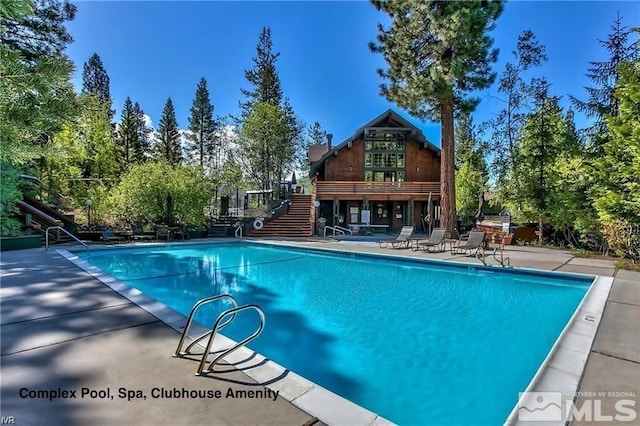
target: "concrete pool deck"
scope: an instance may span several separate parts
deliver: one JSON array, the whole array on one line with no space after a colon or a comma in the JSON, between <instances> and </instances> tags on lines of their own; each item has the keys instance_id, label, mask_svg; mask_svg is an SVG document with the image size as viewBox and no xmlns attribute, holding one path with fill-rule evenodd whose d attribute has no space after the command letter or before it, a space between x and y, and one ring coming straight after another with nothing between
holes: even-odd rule
<instances>
[{"instance_id":1,"label":"concrete pool deck","mask_svg":"<svg viewBox=\"0 0 640 426\"><path fill-rule=\"evenodd\" d=\"M196 360L171 358L179 337L176 331L51 250L35 249L2 253L1 324L1 380L2 416L14 416L17 424L264 424L299 425L317 422L314 417L283 398L205 399L120 399L118 388L149 393L152 388L200 390L263 390L265 384L283 379L276 376L260 382L237 370L207 378L195 377ZM617 271L611 261L574 258L568 251L515 246L505 251L514 266L616 277L578 389L582 392L633 392L640 396L640 273ZM282 242L291 245L454 260L478 264L477 260L447 253L427 254L403 250L381 249L374 243L323 241ZM22 398L19 390L23 388L39 390L57 389L78 390L77 398L50 400ZM82 388L98 391L109 388L112 392L104 399L80 398ZM602 413L612 413L614 398L604 399Z\"/></svg>"}]
</instances>

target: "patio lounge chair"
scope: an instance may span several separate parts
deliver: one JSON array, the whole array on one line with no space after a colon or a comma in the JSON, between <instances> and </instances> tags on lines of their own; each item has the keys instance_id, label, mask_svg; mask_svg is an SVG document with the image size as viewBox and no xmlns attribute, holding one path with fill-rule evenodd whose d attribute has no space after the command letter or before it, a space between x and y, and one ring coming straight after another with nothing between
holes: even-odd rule
<instances>
[{"instance_id":1,"label":"patio lounge chair","mask_svg":"<svg viewBox=\"0 0 640 426\"><path fill-rule=\"evenodd\" d=\"M103 241L105 244L119 242L124 242L125 238L120 236L116 236L112 230L107 229L103 229L101 232Z\"/></svg>"},{"instance_id":2,"label":"patio lounge chair","mask_svg":"<svg viewBox=\"0 0 640 426\"><path fill-rule=\"evenodd\" d=\"M444 239L446 230L443 228L434 228L428 240L418 241L414 251L422 250L425 251L431 251L436 249L440 252L445 251L445 246Z\"/></svg>"},{"instance_id":3,"label":"patio lounge chair","mask_svg":"<svg viewBox=\"0 0 640 426\"><path fill-rule=\"evenodd\" d=\"M159 240L162 238L168 240L166 241L170 241L172 238L171 231L167 225L159 225L157 226L156 235L156 239Z\"/></svg>"},{"instance_id":4,"label":"patio lounge chair","mask_svg":"<svg viewBox=\"0 0 640 426\"><path fill-rule=\"evenodd\" d=\"M139 224L133 224L132 226L133 236L133 240L142 241L149 240L153 240L156 238L152 235L148 235L144 234L143 227Z\"/></svg>"},{"instance_id":5,"label":"patio lounge chair","mask_svg":"<svg viewBox=\"0 0 640 426\"><path fill-rule=\"evenodd\" d=\"M391 243L391 247L395 249L404 248L409 248L409 239L413 232L414 228L413 226L403 226L401 231L395 240L385 241L379 241L380 248L387 248Z\"/></svg>"},{"instance_id":6,"label":"patio lounge chair","mask_svg":"<svg viewBox=\"0 0 640 426\"><path fill-rule=\"evenodd\" d=\"M451 254L465 254L469 256L473 255L477 257L480 251L483 246L484 241L485 233L484 231L471 231L467 240L463 241L464 240L459 241L457 245L451 247Z\"/></svg>"}]
</instances>

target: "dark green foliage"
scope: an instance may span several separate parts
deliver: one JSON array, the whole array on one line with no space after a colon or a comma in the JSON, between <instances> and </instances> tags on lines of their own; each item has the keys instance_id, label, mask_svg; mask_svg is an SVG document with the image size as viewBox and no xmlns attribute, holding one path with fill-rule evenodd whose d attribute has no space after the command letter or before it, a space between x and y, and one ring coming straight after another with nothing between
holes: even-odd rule
<instances>
[{"instance_id":1,"label":"dark green foliage","mask_svg":"<svg viewBox=\"0 0 640 426\"><path fill-rule=\"evenodd\" d=\"M137 101L133 106L133 110L135 118L138 137L139 146L134 146L134 158L136 162L140 163L151 157L151 136L154 130L147 125L144 112Z\"/></svg>"},{"instance_id":2,"label":"dark green foliage","mask_svg":"<svg viewBox=\"0 0 640 426\"><path fill-rule=\"evenodd\" d=\"M249 70L245 70L245 77L251 85L251 89L241 89L242 94L248 99L240 104L242 111L242 117L244 118L251 113L253 105L258 102L267 103L277 106L281 104L283 96L280 79L276 67L276 62L280 54L273 52L273 44L271 38L271 31L269 27L264 27L259 37L258 44L256 48L256 57L253 58L254 68Z\"/></svg>"},{"instance_id":3,"label":"dark green foliage","mask_svg":"<svg viewBox=\"0 0 640 426\"><path fill-rule=\"evenodd\" d=\"M174 107L171 98L168 98L163 110L158 129L157 134L156 157L164 159L169 164L174 166L180 163L182 159L181 136L179 132L178 124L176 119Z\"/></svg>"},{"instance_id":4,"label":"dark green foliage","mask_svg":"<svg viewBox=\"0 0 640 426\"><path fill-rule=\"evenodd\" d=\"M320 123L316 121L314 124L307 129L307 136L309 140L309 145L320 145L327 144L327 132L321 127Z\"/></svg>"},{"instance_id":5,"label":"dark green foliage","mask_svg":"<svg viewBox=\"0 0 640 426\"><path fill-rule=\"evenodd\" d=\"M491 121L493 162L492 166L497 178L499 192L502 199L509 199L521 208L522 185L517 170L521 167L522 160L519 156L521 141L522 128L526 119L534 93L533 81L525 81L524 73L540 65L547 60L545 47L539 44L534 34L530 31L524 31L518 38L516 50L512 52L514 61L507 63L498 83L498 92L503 96L506 104L498 113L495 119Z\"/></svg>"},{"instance_id":6,"label":"dark green foliage","mask_svg":"<svg viewBox=\"0 0 640 426\"><path fill-rule=\"evenodd\" d=\"M93 94L98 96L110 107L110 119L113 119L115 111L111 110L112 101L110 93L110 80L108 75L99 56L95 52L84 65L83 68L83 81L82 94Z\"/></svg>"},{"instance_id":7,"label":"dark green foliage","mask_svg":"<svg viewBox=\"0 0 640 426\"><path fill-rule=\"evenodd\" d=\"M65 22L73 20L77 10L76 6L66 0L36 0L30 3L33 7L29 7L29 2L25 1L13 2L15 7L11 7L11 2L2 2L2 30L0 34L2 43L7 49L17 52L25 61L30 62L49 56L62 54L67 45L73 41L65 26Z\"/></svg>"},{"instance_id":8,"label":"dark green foliage","mask_svg":"<svg viewBox=\"0 0 640 426\"><path fill-rule=\"evenodd\" d=\"M595 170L597 179L595 193L595 205L603 225L611 225L617 222L622 222L638 226L640 222L640 61L635 62L622 62L619 67L619 78L615 93L616 101L618 106L616 114L605 115L605 122L608 135L607 141L603 146L603 156L596 160Z\"/></svg>"},{"instance_id":9,"label":"dark green foliage","mask_svg":"<svg viewBox=\"0 0 640 426\"><path fill-rule=\"evenodd\" d=\"M454 167L454 111L472 111L479 100L469 97L470 92L488 87L496 78L490 67L497 57L497 50L491 48L492 40L488 34L494 27L496 19L500 16L503 6L501 1L431 1L419 0L393 1L371 0L375 7L388 14L392 21L388 29L379 24L378 43L370 43L371 51L382 54L388 66L387 70L378 70L381 77L387 81L381 85L381 94L416 117L424 119L439 119L442 125L441 188L441 225L451 232L456 225Z\"/></svg>"},{"instance_id":10,"label":"dark green foliage","mask_svg":"<svg viewBox=\"0 0 640 426\"><path fill-rule=\"evenodd\" d=\"M591 66L588 70L587 77L597 86L593 87L586 87L588 94L587 100L583 101L571 96L572 101L577 110L594 119L593 125L586 130L590 140L591 148L596 155L602 154L602 144L606 143L606 132L605 115L616 116L619 102L614 93L619 76L619 66L621 62L637 60L640 54L637 43L628 41L633 30L622 25L622 17L619 16L611 27L611 32L606 40L599 40L601 45L609 52L609 60L589 62Z\"/></svg>"},{"instance_id":11,"label":"dark green foliage","mask_svg":"<svg viewBox=\"0 0 640 426\"><path fill-rule=\"evenodd\" d=\"M198 84L190 112L189 125L189 132L186 149L192 160L202 168L213 159L213 169L217 171L221 166L218 154L220 150L217 144L217 139L216 135L217 125L213 117L214 107L211 102L206 80L203 77Z\"/></svg>"},{"instance_id":12,"label":"dark green foliage","mask_svg":"<svg viewBox=\"0 0 640 426\"><path fill-rule=\"evenodd\" d=\"M257 47L257 56L253 58L254 68L245 72L245 77L252 87L250 90L242 90L243 95L247 98L246 102L240 104L242 110L240 123L242 139L240 145L243 164L248 171L252 181L263 189L274 188L276 194L280 187L279 183L295 164L296 157L301 158L304 147L303 134L304 124L296 115L288 99L284 98L276 66L279 53L274 53L271 38L271 30L265 27L260 35Z\"/></svg>"},{"instance_id":13,"label":"dark green foliage","mask_svg":"<svg viewBox=\"0 0 640 426\"><path fill-rule=\"evenodd\" d=\"M139 137L138 118L133 105L129 97L127 97L124 104L120 122L118 126L117 138L118 158L122 171L126 170L131 163L140 162L142 150L142 145Z\"/></svg>"},{"instance_id":14,"label":"dark green foliage","mask_svg":"<svg viewBox=\"0 0 640 426\"><path fill-rule=\"evenodd\" d=\"M478 132L470 114L461 114L457 121L455 130L456 150L456 203L458 215L462 223L475 223L474 215L477 210L480 192L487 190L488 172L484 156L487 144L480 140Z\"/></svg>"}]
</instances>

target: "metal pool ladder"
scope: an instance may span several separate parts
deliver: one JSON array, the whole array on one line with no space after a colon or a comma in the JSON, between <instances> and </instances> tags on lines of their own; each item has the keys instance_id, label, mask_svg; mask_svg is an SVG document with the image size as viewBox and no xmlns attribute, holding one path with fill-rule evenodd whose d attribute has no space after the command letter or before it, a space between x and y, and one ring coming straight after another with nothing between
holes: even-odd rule
<instances>
[{"instance_id":1,"label":"metal pool ladder","mask_svg":"<svg viewBox=\"0 0 640 426\"><path fill-rule=\"evenodd\" d=\"M196 373L196 375L205 375L212 372L215 365L223 358L254 339L259 336L264 328L265 320L264 313L260 307L254 304L250 304L238 306L236 299L231 295L227 294L223 294L202 299L195 303L191 310L183 331L177 348L173 357L184 357L189 354L192 347L205 338L209 336L207 344ZM246 338L232 346L224 350L210 362L208 367L205 368L215 337L218 331L230 324L235 318L237 313L247 310L253 310L257 312L260 318L260 323L257 329L250 335ZM200 307L208 303L224 299L228 300L232 303L233 307L219 314L211 330L194 339L183 352L182 348L195 314Z\"/></svg>"}]
</instances>

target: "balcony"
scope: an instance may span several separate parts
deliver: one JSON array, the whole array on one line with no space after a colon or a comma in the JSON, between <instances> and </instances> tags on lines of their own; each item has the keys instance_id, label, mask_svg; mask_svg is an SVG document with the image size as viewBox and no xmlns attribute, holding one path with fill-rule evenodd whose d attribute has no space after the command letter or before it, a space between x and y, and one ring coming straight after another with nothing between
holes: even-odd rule
<instances>
[{"instance_id":1,"label":"balcony","mask_svg":"<svg viewBox=\"0 0 640 426\"><path fill-rule=\"evenodd\" d=\"M316 199L321 200L331 200L336 197L342 200L360 200L364 197L371 200L384 200L399 201L412 199L426 199L431 192L433 196L439 196L440 186L440 182L381 182L359 181L318 181L316 184Z\"/></svg>"}]
</instances>

